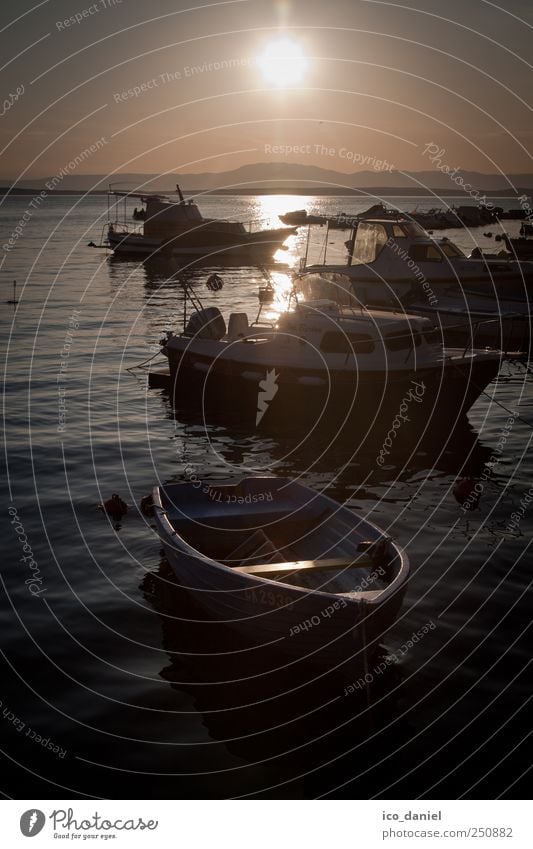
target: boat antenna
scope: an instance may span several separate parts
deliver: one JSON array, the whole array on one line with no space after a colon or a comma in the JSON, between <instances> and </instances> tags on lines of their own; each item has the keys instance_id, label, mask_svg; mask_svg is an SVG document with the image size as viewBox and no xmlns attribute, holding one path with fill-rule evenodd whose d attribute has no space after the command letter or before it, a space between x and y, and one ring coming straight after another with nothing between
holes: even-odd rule
<instances>
[{"instance_id":1,"label":"boat antenna","mask_svg":"<svg viewBox=\"0 0 533 849\"><path fill-rule=\"evenodd\" d=\"M176 190L179 196L181 205L182 204L185 204L185 200L181 189L179 185L180 184L176 184Z\"/></svg>"},{"instance_id":2,"label":"boat antenna","mask_svg":"<svg viewBox=\"0 0 533 849\"><path fill-rule=\"evenodd\" d=\"M200 298L188 281L188 277L182 273L178 273L176 277L172 276L170 279L176 280L183 292L184 298L183 321L183 328L186 329L187 319L187 306L189 302L193 310L202 311L204 307Z\"/></svg>"}]
</instances>

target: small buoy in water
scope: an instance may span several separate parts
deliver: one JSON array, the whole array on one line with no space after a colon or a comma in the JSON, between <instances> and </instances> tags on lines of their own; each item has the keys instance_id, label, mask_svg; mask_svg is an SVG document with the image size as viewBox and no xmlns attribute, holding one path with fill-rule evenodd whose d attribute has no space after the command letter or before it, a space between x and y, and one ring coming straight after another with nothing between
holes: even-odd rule
<instances>
[{"instance_id":1,"label":"small buoy in water","mask_svg":"<svg viewBox=\"0 0 533 849\"><path fill-rule=\"evenodd\" d=\"M502 236L500 234L496 234L495 239L495 241L499 242L502 241Z\"/></svg>"},{"instance_id":2,"label":"small buoy in water","mask_svg":"<svg viewBox=\"0 0 533 849\"><path fill-rule=\"evenodd\" d=\"M224 282L222 278L217 274L213 272L208 278L206 282L206 286L209 290L214 292L219 291L223 288Z\"/></svg>"},{"instance_id":3,"label":"small buoy in water","mask_svg":"<svg viewBox=\"0 0 533 849\"><path fill-rule=\"evenodd\" d=\"M470 510L476 508L480 501L481 491L476 490L477 480L469 477L466 477L459 480L453 487L453 494L459 504Z\"/></svg>"},{"instance_id":4,"label":"small buoy in water","mask_svg":"<svg viewBox=\"0 0 533 849\"><path fill-rule=\"evenodd\" d=\"M493 235L491 231L488 232L483 234L485 238L492 238Z\"/></svg>"},{"instance_id":5,"label":"small buoy in water","mask_svg":"<svg viewBox=\"0 0 533 849\"><path fill-rule=\"evenodd\" d=\"M115 493L111 498L104 502L102 506L103 510L114 519L119 519L127 513L128 507L126 503L121 499L119 495Z\"/></svg>"},{"instance_id":6,"label":"small buoy in water","mask_svg":"<svg viewBox=\"0 0 533 849\"><path fill-rule=\"evenodd\" d=\"M153 498L151 494L145 496L141 499L140 506L141 512L146 516L150 517L154 515Z\"/></svg>"}]
</instances>

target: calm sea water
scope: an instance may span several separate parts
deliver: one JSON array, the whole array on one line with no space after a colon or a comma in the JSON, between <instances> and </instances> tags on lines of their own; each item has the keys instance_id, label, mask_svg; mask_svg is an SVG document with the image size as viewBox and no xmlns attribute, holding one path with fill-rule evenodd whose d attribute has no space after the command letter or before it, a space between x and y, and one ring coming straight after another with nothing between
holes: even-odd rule
<instances>
[{"instance_id":1,"label":"calm sea water","mask_svg":"<svg viewBox=\"0 0 533 849\"><path fill-rule=\"evenodd\" d=\"M499 380L469 413L469 422L451 437L436 433L368 478L374 458L349 445L317 446L305 438L297 449L289 439L177 420L164 391L147 391L144 373L127 369L148 358L164 331L180 325L181 291L162 268L109 260L105 252L86 247L91 238L98 243L106 215L105 198L51 197L29 214L16 245L2 265L2 342L5 355L5 457L7 480L2 538L2 673L0 699L4 794L20 798L90 797L141 798L264 796L269 797L521 797L528 782L531 684L529 643L532 505L523 501L533 483L530 444L533 420L532 376L524 364L504 363ZM407 548L413 574L400 617L380 647L387 666L367 693L345 693L354 675L348 662L331 671L249 648L182 597L168 592L167 568L155 530L135 507L157 481L182 480L187 463L202 480L215 481L245 470L295 476L372 518ZM277 222L276 213L306 206L325 212L354 212L370 204L351 198L210 198L202 201L203 214ZM190 273L206 303L255 312L262 273L254 268L222 269L226 287L215 295L204 290L205 269ZM464 514L451 489L464 476L484 480L479 508ZM2 244L27 213L30 197L13 197L0 206ZM121 525L112 524L96 506L116 491L131 505ZM304 246L304 235L293 239L284 261L293 265ZM279 266L272 271L283 304L287 270ZM462 230L446 233L466 249L472 246L472 234ZM398 657L411 635L429 625L428 633ZM427 203L397 197L394 202L406 210ZM326 233L319 230L311 250L320 255ZM7 305L16 278L19 307ZM523 516L514 530L506 529L513 511ZM495 243L476 230L474 237L485 248ZM520 414L512 423L505 408Z\"/></svg>"}]
</instances>

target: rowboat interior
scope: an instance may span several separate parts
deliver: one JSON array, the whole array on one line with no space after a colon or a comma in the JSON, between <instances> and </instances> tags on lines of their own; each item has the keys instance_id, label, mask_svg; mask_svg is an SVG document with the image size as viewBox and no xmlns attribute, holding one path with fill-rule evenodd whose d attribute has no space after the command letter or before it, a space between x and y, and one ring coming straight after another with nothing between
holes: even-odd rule
<instances>
[{"instance_id":1,"label":"rowboat interior","mask_svg":"<svg viewBox=\"0 0 533 849\"><path fill-rule=\"evenodd\" d=\"M272 500L252 501L261 496L256 492L253 496L244 484L210 487L207 493L187 487L187 501L179 504L173 498L173 486L161 488L162 506L174 531L178 549L184 543L201 556L247 576L310 590L344 595L363 594L367 597L377 596L395 579L401 567L401 560L389 538L365 520L317 493L315 498L302 504L297 497L298 485L267 494ZM239 507L239 501L247 507Z\"/></svg>"}]
</instances>

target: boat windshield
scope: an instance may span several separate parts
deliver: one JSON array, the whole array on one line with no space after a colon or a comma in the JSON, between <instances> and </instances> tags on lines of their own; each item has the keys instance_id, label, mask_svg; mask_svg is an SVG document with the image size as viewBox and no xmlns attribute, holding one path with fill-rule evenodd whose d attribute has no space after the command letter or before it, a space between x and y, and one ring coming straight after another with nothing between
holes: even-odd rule
<instances>
[{"instance_id":1,"label":"boat windshield","mask_svg":"<svg viewBox=\"0 0 533 849\"><path fill-rule=\"evenodd\" d=\"M382 224L371 222L360 222L357 228L354 246L352 262L356 264L360 263L363 264L373 263L377 258L387 241L387 233L385 228Z\"/></svg>"},{"instance_id":2,"label":"boat windshield","mask_svg":"<svg viewBox=\"0 0 533 849\"><path fill-rule=\"evenodd\" d=\"M299 278L296 284L297 291L304 295L305 300L312 301L326 299L341 305L352 305L353 303L351 292L351 281L348 275L337 273L325 273L321 275L317 274L311 274L305 275Z\"/></svg>"}]
</instances>

